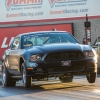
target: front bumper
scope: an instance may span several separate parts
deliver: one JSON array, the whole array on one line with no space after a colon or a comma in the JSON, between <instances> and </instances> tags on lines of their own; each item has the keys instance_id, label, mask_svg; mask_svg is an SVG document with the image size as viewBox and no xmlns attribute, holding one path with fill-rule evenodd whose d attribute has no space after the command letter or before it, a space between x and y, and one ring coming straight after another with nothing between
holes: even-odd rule
<instances>
[{"instance_id":1,"label":"front bumper","mask_svg":"<svg viewBox=\"0 0 100 100\"><path fill-rule=\"evenodd\" d=\"M48 61L44 62L46 61L38 62L28 62L27 67L28 68L30 68L30 64L32 69L33 70L27 70L28 74L28 76L45 75L60 74L68 74L66 73L75 74L84 74L92 72L97 72L97 62L94 62L96 61L92 58L90 59L83 59L73 60L69 60L71 61L71 65L69 66L62 66L62 61L50 61L46 62ZM32 63L36 65L35 67L32 67Z\"/></svg>"}]
</instances>

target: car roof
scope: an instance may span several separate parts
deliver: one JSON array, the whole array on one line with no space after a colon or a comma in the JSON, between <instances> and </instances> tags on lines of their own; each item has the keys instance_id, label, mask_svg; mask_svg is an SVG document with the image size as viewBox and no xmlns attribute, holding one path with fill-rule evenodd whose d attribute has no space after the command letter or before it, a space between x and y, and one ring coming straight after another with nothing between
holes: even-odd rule
<instances>
[{"instance_id":1,"label":"car roof","mask_svg":"<svg viewBox=\"0 0 100 100\"><path fill-rule=\"evenodd\" d=\"M66 31L37 31L35 32L29 32L20 34L17 36L21 35L20 36L32 34L42 33L53 32L57 33L60 32L68 32Z\"/></svg>"}]
</instances>

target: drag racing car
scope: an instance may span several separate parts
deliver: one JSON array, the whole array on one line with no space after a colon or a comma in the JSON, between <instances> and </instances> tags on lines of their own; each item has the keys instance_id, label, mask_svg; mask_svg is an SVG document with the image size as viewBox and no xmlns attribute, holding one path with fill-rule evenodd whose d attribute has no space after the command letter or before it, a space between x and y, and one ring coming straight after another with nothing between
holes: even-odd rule
<instances>
[{"instance_id":1,"label":"drag racing car","mask_svg":"<svg viewBox=\"0 0 100 100\"><path fill-rule=\"evenodd\" d=\"M61 82L72 82L73 80L73 76L76 75L86 75L88 83L94 83L96 79L97 73L97 58L95 50L90 46L88 45L84 45L80 44L76 38L72 35L69 33L65 31L40 31L38 32L34 32L24 33L19 35L15 37L14 41L13 41L8 49L4 51L3 55L2 56L2 82L3 86L7 87L10 86L14 86L16 85L16 81L21 80L23 81L23 85L27 88L30 88L33 80L39 80L51 77L58 77Z\"/></svg>"}]
</instances>

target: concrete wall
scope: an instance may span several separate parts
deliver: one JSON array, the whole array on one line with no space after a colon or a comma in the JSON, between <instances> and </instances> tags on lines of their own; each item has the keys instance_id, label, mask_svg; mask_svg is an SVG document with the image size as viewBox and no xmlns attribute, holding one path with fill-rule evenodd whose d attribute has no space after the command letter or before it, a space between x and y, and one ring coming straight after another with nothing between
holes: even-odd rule
<instances>
[{"instance_id":1,"label":"concrete wall","mask_svg":"<svg viewBox=\"0 0 100 100\"><path fill-rule=\"evenodd\" d=\"M0 23L0 27L10 27L23 26L38 25L50 24L65 23L73 23L74 31L74 35L78 40L81 44L83 39L83 38L85 34L85 29L84 25L85 19L81 20L67 20L61 21L63 20L59 21L43 22L27 23L17 24L5 24L1 25ZM100 18L97 18L93 19L89 19L89 20L91 23L91 44L93 45L94 42L97 36L98 35L96 34L100 35ZM97 29L97 33L96 33L95 29Z\"/></svg>"},{"instance_id":2,"label":"concrete wall","mask_svg":"<svg viewBox=\"0 0 100 100\"><path fill-rule=\"evenodd\" d=\"M82 40L85 34L84 21L86 20L78 20L80 21L76 20L78 21L74 21L74 30L75 36L82 44ZM88 20L91 22L91 44L93 45L94 42L98 34L99 36L100 34L100 18L96 19L92 19ZM97 30L97 31L96 32L96 30Z\"/></svg>"}]
</instances>

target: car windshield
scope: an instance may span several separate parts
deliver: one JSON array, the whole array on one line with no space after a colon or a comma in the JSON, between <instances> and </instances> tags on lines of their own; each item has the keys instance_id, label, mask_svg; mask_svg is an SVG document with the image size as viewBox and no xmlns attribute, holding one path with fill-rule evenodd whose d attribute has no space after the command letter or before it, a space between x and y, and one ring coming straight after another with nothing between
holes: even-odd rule
<instances>
[{"instance_id":1,"label":"car windshield","mask_svg":"<svg viewBox=\"0 0 100 100\"><path fill-rule=\"evenodd\" d=\"M34 33L36 34L32 33L34 34L30 33L32 34L23 35L22 38L22 48L26 48L27 47L40 45L47 44L62 43L78 43L78 41L70 34L66 32L46 32L44 33Z\"/></svg>"}]
</instances>

